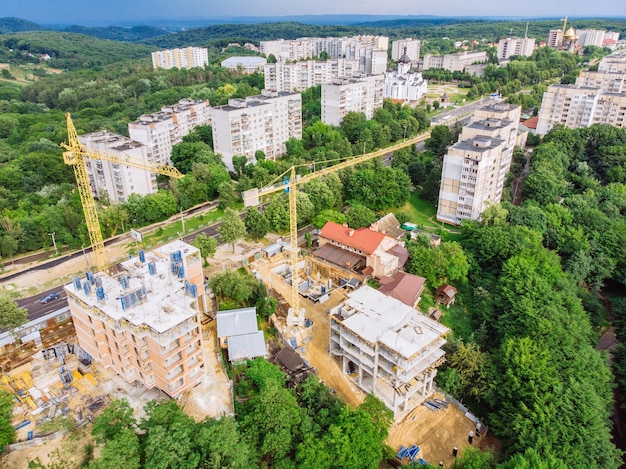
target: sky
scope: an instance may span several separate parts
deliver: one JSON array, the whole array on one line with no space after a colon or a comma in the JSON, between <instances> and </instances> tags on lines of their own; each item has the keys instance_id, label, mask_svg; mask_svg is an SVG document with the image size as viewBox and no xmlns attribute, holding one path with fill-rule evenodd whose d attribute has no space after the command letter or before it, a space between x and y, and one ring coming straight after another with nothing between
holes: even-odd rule
<instances>
[{"instance_id":1,"label":"sky","mask_svg":"<svg viewBox=\"0 0 626 469\"><path fill-rule=\"evenodd\" d=\"M16 17L44 24L113 24L118 21L140 24L142 19L214 18L219 17L348 14L398 15L477 16L521 16L525 17L568 16L626 16L626 5L624 0L528 0L517 1L497 0L281 0L46 0L0 0L0 17Z\"/></svg>"}]
</instances>

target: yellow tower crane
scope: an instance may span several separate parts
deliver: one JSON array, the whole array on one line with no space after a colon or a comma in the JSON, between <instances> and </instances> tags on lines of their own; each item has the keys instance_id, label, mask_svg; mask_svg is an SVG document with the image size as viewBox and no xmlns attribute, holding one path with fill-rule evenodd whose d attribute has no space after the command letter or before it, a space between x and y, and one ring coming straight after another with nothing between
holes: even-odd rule
<instances>
[{"instance_id":1,"label":"yellow tower crane","mask_svg":"<svg viewBox=\"0 0 626 469\"><path fill-rule=\"evenodd\" d=\"M430 137L430 131L416 137L407 139L402 142L358 157L354 157L332 166L298 177L296 173L296 165L290 168L265 187L260 189L253 188L243 193L244 206L257 206L261 197L282 191L288 190L289 196L290 240L291 297L291 307L288 314L287 325L293 325L304 326L305 314L300 308L297 275L297 268L298 260L296 192L298 186L327 175L341 170L393 152L406 147L422 142ZM286 179L287 174L289 178L288 182L275 184L274 181Z\"/></svg>"},{"instance_id":2,"label":"yellow tower crane","mask_svg":"<svg viewBox=\"0 0 626 469\"><path fill-rule=\"evenodd\" d=\"M147 164L137 161L129 156L118 157L104 152L87 149L80 143L70 113L66 113L68 137L68 143L60 144L67 150L63 152L64 163L73 166L79 192L96 265L98 271L106 270L108 266L104 244L97 213L97 209L91 188L85 158L108 161L118 164L133 167L180 179L183 175L176 168L165 165L153 164Z\"/></svg>"}]
</instances>

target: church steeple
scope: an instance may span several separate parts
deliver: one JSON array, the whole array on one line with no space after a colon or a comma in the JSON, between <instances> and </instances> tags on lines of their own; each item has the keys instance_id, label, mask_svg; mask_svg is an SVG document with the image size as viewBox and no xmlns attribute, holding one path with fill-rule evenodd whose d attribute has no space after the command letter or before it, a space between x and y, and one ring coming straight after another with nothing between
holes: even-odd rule
<instances>
[{"instance_id":1,"label":"church steeple","mask_svg":"<svg viewBox=\"0 0 626 469\"><path fill-rule=\"evenodd\" d=\"M407 47L405 46L403 51L403 55L399 58L398 62L407 64L411 63L411 61L407 54Z\"/></svg>"}]
</instances>

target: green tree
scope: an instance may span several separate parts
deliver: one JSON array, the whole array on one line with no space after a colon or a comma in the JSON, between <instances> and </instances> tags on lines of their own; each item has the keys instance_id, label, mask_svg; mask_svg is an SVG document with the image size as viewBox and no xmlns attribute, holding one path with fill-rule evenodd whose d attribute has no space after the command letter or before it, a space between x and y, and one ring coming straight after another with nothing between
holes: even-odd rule
<instances>
[{"instance_id":1,"label":"green tree","mask_svg":"<svg viewBox=\"0 0 626 469\"><path fill-rule=\"evenodd\" d=\"M342 225L347 222L347 217L339 211L327 209L320 212L312 221L313 226L317 228L322 228L328 221L332 221L338 224Z\"/></svg>"},{"instance_id":2,"label":"green tree","mask_svg":"<svg viewBox=\"0 0 626 469\"><path fill-rule=\"evenodd\" d=\"M484 452L477 448L471 447L467 447L462 450L461 456L456 459L451 467L454 469L493 469L495 466L495 458L493 452Z\"/></svg>"},{"instance_id":3,"label":"green tree","mask_svg":"<svg viewBox=\"0 0 626 469\"><path fill-rule=\"evenodd\" d=\"M251 451L249 446L243 439L240 433L238 423L231 417L224 417L218 420L210 419L201 423L197 431L197 440L200 444L202 467L209 469L246 469L253 466L251 459Z\"/></svg>"},{"instance_id":4,"label":"green tree","mask_svg":"<svg viewBox=\"0 0 626 469\"><path fill-rule=\"evenodd\" d=\"M229 181L225 181L220 183L217 189L219 195L219 199L218 208L222 210L229 208L233 208L236 204L238 200L238 196L234 190L232 183Z\"/></svg>"},{"instance_id":5,"label":"green tree","mask_svg":"<svg viewBox=\"0 0 626 469\"><path fill-rule=\"evenodd\" d=\"M124 430L134 430L136 422L133 416L133 410L127 399L114 399L104 411L94 419L94 423L92 433L96 442L102 444L113 439Z\"/></svg>"},{"instance_id":6,"label":"green tree","mask_svg":"<svg viewBox=\"0 0 626 469\"><path fill-rule=\"evenodd\" d=\"M111 438L106 440L99 457L89 462L88 469L107 469L115 467L122 467L126 469L137 469L141 468L141 451L138 437L134 430L129 428L123 428L117 433L111 436Z\"/></svg>"},{"instance_id":7,"label":"green tree","mask_svg":"<svg viewBox=\"0 0 626 469\"><path fill-rule=\"evenodd\" d=\"M8 329L13 335L16 328L24 324L28 321L28 313L26 309L19 307L15 301L7 298L0 297L0 329Z\"/></svg>"},{"instance_id":8,"label":"green tree","mask_svg":"<svg viewBox=\"0 0 626 469\"><path fill-rule=\"evenodd\" d=\"M359 203L351 205L351 206L346 213L347 222L350 227L355 229L363 227L368 227L376 220L376 216L374 212L365 206Z\"/></svg>"},{"instance_id":9,"label":"green tree","mask_svg":"<svg viewBox=\"0 0 626 469\"><path fill-rule=\"evenodd\" d=\"M446 125L436 125L431 130L431 137L425 141L425 148L430 151L434 152L437 156L441 157L446 154L448 146L453 143L453 137L449 127Z\"/></svg>"},{"instance_id":10,"label":"green tree","mask_svg":"<svg viewBox=\"0 0 626 469\"><path fill-rule=\"evenodd\" d=\"M12 418L12 413L15 402L14 396L0 389L0 447L13 443L15 440L15 436L16 432L11 424Z\"/></svg>"},{"instance_id":11,"label":"green tree","mask_svg":"<svg viewBox=\"0 0 626 469\"><path fill-rule=\"evenodd\" d=\"M233 252L235 252L235 245L238 239L242 238L246 232L246 228L238 213L231 209L227 208L221 220L221 223L218 229L221 241L225 243L231 243Z\"/></svg>"},{"instance_id":12,"label":"green tree","mask_svg":"<svg viewBox=\"0 0 626 469\"><path fill-rule=\"evenodd\" d=\"M269 223L264 213L260 211L257 207L247 207L244 216L244 222L247 233L254 237L257 240L265 236L269 230Z\"/></svg>"},{"instance_id":13,"label":"green tree","mask_svg":"<svg viewBox=\"0 0 626 469\"><path fill-rule=\"evenodd\" d=\"M204 261L205 266L208 265L207 258L211 257L215 254L217 247L217 240L213 237L209 236L204 233L200 233L193 239L192 245L199 249L201 256Z\"/></svg>"}]
</instances>

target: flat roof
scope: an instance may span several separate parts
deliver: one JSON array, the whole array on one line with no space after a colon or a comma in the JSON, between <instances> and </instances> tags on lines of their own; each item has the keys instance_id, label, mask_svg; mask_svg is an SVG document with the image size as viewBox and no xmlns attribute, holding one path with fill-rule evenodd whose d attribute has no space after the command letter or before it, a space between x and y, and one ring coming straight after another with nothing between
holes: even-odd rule
<instances>
[{"instance_id":1,"label":"flat roof","mask_svg":"<svg viewBox=\"0 0 626 469\"><path fill-rule=\"evenodd\" d=\"M343 305L353 310L353 314L342 321L342 325L370 343L379 343L408 359L412 357L431 343L449 332L448 328L424 315L415 309L364 284L363 286L349 294Z\"/></svg>"},{"instance_id":2,"label":"flat roof","mask_svg":"<svg viewBox=\"0 0 626 469\"><path fill-rule=\"evenodd\" d=\"M505 140L494 137L477 136L473 138L468 139L455 143L452 147L456 149L460 149L466 151L478 152L481 153L497 147L503 144ZM487 140L490 140L489 144L487 144ZM476 142L480 145L475 145Z\"/></svg>"},{"instance_id":3,"label":"flat roof","mask_svg":"<svg viewBox=\"0 0 626 469\"><path fill-rule=\"evenodd\" d=\"M233 56L221 62L221 67L228 66L238 65L247 66L259 66L267 63L267 59L263 57L255 56Z\"/></svg>"},{"instance_id":4,"label":"flat roof","mask_svg":"<svg viewBox=\"0 0 626 469\"><path fill-rule=\"evenodd\" d=\"M244 308L231 310L218 311L216 318L217 324L217 334L218 338L227 337L229 338L233 336L252 333L256 332L258 330L256 310L253 306L248 308Z\"/></svg>"},{"instance_id":5,"label":"flat roof","mask_svg":"<svg viewBox=\"0 0 626 469\"><path fill-rule=\"evenodd\" d=\"M228 352L230 361L237 361L255 358L265 356L267 355L267 348L264 339L263 331L258 331L253 333L233 336L228 338Z\"/></svg>"},{"instance_id":6,"label":"flat roof","mask_svg":"<svg viewBox=\"0 0 626 469\"><path fill-rule=\"evenodd\" d=\"M188 255L195 254L193 262L201 262L198 249L180 240L175 240L159 248L145 253L145 262L141 262L140 257L133 257L120 264L119 273L113 276L100 272L93 274L94 283L83 277L81 281L81 288L76 289L74 283L69 283L64 287L68 295L76 297L90 307L101 312L115 321L125 320L136 327L147 326L159 333L163 333L197 315L198 311L192 305L196 299L186 292L186 280L172 270L172 257L180 253L185 274L187 270ZM105 295L103 299L98 299L96 293L98 285L102 286ZM88 291L83 290L86 282L90 285Z\"/></svg>"}]
</instances>

